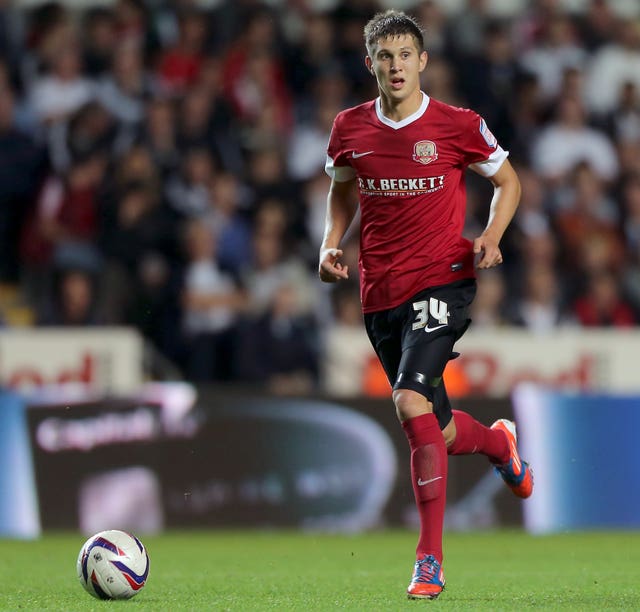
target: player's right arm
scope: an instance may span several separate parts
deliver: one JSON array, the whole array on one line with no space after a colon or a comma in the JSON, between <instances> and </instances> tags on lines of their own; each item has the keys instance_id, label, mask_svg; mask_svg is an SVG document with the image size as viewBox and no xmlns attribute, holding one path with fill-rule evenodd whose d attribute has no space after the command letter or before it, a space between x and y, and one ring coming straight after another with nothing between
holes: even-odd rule
<instances>
[{"instance_id":1,"label":"player's right arm","mask_svg":"<svg viewBox=\"0 0 640 612\"><path fill-rule=\"evenodd\" d=\"M355 178L345 181L338 181L332 178L327 200L327 206L324 235L319 256L319 277L324 282L335 282L342 279L348 279L348 266L343 266L340 260L343 253L339 246L341 241L353 220L356 214L358 205L357 182Z\"/></svg>"}]
</instances>

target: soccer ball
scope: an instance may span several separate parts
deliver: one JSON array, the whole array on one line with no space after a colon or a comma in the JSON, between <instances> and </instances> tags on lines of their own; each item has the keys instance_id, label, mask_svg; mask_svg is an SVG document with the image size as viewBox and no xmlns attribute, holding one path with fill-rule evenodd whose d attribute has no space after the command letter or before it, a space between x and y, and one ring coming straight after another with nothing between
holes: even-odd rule
<instances>
[{"instance_id":1,"label":"soccer ball","mask_svg":"<svg viewBox=\"0 0 640 612\"><path fill-rule=\"evenodd\" d=\"M145 548L137 537L119 530L107 530L95 534L86 541L80 550L77 561L77 574L83 588L94 597L101 599L128 599L136 595L145 585L149 572L149 559Z\"/></svg>"}]
</instances>

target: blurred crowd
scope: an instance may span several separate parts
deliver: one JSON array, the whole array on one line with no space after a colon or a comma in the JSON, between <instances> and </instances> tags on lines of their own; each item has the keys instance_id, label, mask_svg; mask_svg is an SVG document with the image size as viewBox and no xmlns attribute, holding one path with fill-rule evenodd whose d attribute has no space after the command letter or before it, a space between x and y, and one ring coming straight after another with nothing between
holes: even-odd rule
<instances>
[{"instance_id":1,"label":"blurred crowd","mask_svg":"<svg viewBox=\"0 0 640 612\"><path fill-rule=\"evenodd\" d=\"M302 0L266 4L253 0L223 0L203 6L192 0L120 0L77 10L52 1L21 10L5 0L0 0L0 314L3 326L46 325L66 326L131 325L190 381L241 381L286 394L324 389L339 393L358 392L370 355L360 316L357 277L335 287L320 286L316 266L329 179L323 171L332 120L339 110L377 96L375 81L364 68L363 24L383 5L373 0L343 0L319 4ZM444 12L442 3L427 0L407 9L425 25L429 63L423 76L425 92L450 104L469 107L482 114L520 174L523 188L521 207L503 242L504 267L481 273L473 327L519 326L541 334L565 326L635 326L640 320L640 16L619 15L606 0L591 0L580 13L568 13L560 0L534 0L518 15L494 15L485 0L468 0L461 12ZM486 221L492 185L469 173L467 236L478 235ZM357 270L357 228L344 244L346 261Z\"/></svg>"}]
</instances>

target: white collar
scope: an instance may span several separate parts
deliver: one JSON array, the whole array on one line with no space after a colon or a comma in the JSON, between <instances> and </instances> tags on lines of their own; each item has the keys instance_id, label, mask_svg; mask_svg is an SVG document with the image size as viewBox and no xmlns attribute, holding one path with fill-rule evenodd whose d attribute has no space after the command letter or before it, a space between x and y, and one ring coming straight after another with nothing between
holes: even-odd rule
<instances>
[{"instance_id":1,"label":"white collar","mask_svg":"<svg viewBox=\"0 0 640 612\"><path fill-rule=\"evenodd\" d=\"M420 118L424 113L429 105L430 99L428 95L421 91L422 97L422 102L419 108L411 115L399 121L392 120L383 115L381 105L381 99L379 96L375 101L375 108L378 119L384 124L396 130L406 126Z\"/></svg>"}]
</instances>

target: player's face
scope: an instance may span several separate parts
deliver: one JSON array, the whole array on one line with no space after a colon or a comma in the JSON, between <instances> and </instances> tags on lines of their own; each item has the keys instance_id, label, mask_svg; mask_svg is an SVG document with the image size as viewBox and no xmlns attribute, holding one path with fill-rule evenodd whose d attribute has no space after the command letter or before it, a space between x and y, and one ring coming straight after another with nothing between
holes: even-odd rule
<instances>
[{"instance_id":1,"label":"player's face","mask_svg":"<svg viewBox=\"0 0 640 612\"><path fill-rule=\"evenodd\" d=\"M379 39L365 60L367 67L376 77L381 95L396 103L415 95L420 89L420 74L425 68L427 61L427 55L425 51L419 52L414 39L410 34Z\"/></svg>"}]
</instances>

